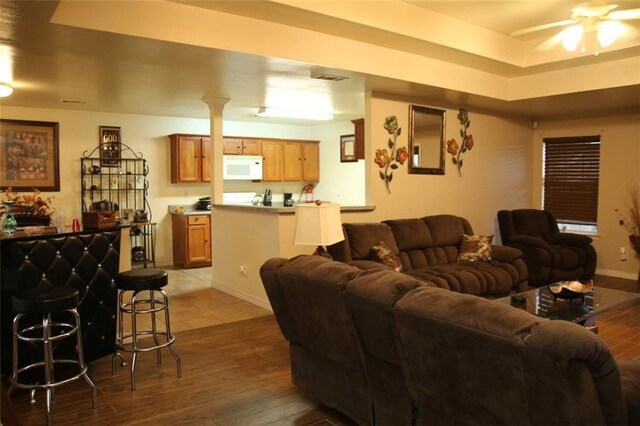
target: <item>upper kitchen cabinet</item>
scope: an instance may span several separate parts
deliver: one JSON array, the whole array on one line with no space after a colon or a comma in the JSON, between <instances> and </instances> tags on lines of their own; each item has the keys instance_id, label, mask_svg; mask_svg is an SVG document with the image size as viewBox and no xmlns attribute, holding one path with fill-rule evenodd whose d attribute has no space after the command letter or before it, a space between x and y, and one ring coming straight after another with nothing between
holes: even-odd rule
<instances>
[{"instance_id":1,"label":"upper kitchen cabinet","mask_svg":"<svg viewBox=\"0 0 640 426\"><path fill-rule=\"evenodd\" d=\"M171 146L171 183L178 183L210 182L211 178L210 173L210 137L207 135L170 134Z\"/></svg>"},{"instance_id":2,"label":"upper kitchen cabinet","mask_svg":"<svg viewBox=\"0 0 640 426\"><path fill-rule=\"evenodd\" d=\"M355 155L356 159L364 159L364 141L365 137L364 122L364 118L353 120L351 121L354 125L355 145Z\"/></svg>"},{"instance_id":3,"label":"upper kitchen cabinet","mask_svg":"<svg viewBox=\"0 0 640 426\"><path fill-rule=\"evenodd\" d=\"M247 138L225 137L223 140L223 155L262 155L261 139Z\"/></svg>"},{"instance_id":4,"label":"upper kitchen cabinet","mask_svg":"<svg viewBox=\"0 0 640 426\"><path fill-rule=\"evenodd\" d=\"M283 165L283 181L319 181L319 146L317 141L306 141L284 140L283 145L284 158Z\"/></svg>"},{"instance_id":5,"label":"upper kitchen cabinet","mask_svg":"<svg viewBox=\"0 0 640 426\"><path fill-rule=\"evenodd\" d=\"M279 140L262 140L261 143L262 147L263 165L263 174L262 181L283 181L283 161L284 157L283 142Z\"/></svg>"}]
</instances>

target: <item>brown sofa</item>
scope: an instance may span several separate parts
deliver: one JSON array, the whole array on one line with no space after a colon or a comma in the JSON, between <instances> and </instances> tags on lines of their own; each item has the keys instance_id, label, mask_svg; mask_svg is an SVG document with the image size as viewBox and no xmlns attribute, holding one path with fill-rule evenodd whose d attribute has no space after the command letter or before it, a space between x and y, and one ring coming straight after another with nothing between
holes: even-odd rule
<instances>
[{"instance_id":1,"label":"brown sofa","mask_svg":"<svg viewBox=\"0 0 640 426\"><path fill-rule=\"evenodd\" d=\"M597 255L591 238L585 235L566 232L560 232L555 218L549 211L532 209L519 209L515 210L500 210L497 215L502 240L502 244L521 250L529 272L529 284L537 287L564 280L590 280L594 275L596 267Z\"/></svg>"},{"instance_id":2,"label":"brown sofa","mask_svg":"<svg viewBox=\"0 0 640 426\"><path fill-rule=\"evenodd\" d=\"M435 424L505 425L594 424L609 425L640 424L640 363L636 361L617 364L606 347L598 337L576 324L539 318L526 312L498 302L437 288L431 283L386 269L362 270L317 256L300 256L292 259L271 259L262 266L260 273L276 318L285 337L290 343L292 381L310 396L342 412L359 424Z\"/></svg>"},{"instance_id":3,"label":"brown sofa","mask_svg":"<svg viewBox=\"0 0 640 426\"><path fill-rule=\"evenodd\" d=\"M457 261L460 245L464 234L473 236L473 230L469 222L464 218L452 215L435 215L421 218L409 219L388 220L381 223L349 223L343 224L345 240L327 247L333 259L364 269L377 268L382 267L380 263L372 260L372 248L383 241L401 261L403 272L416 278L433 283L438 287L469 294L491 297L502 296L510 293L522 291L528 288L526 265L519 250L504 246L492 245L492 258L491 262L481 261Z\"/></svg>"}]
</instances>

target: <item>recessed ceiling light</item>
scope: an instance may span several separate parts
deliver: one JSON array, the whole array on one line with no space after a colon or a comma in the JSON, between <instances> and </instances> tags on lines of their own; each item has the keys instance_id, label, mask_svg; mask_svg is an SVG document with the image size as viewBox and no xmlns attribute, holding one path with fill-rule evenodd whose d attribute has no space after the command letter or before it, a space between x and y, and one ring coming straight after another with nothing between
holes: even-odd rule
<instances>
[{"instance_id":1,"label":"recessed ceiling light","mask_svg":"<svg viewBox=\"0 0 640 426\"><path fill-rule=\"evenodd\" d=\"M308 111L292 110L280 109L268 107L261 107L255 115L258 117L276 117L287 118L302 119L323 121L332 120L334 115L331 113L314 112Z\"/></svg>"},{"instance_id":2,"label":"recessed ceiling light","mask_svg":"<svg viewBox=\"0 0 640 426\"><path fill-rule=\"evenodd\" d=\"M9 83L0 83L0 97L7 97L11 95L13 91L13 89Z\"/></svg>"}]
</instances>

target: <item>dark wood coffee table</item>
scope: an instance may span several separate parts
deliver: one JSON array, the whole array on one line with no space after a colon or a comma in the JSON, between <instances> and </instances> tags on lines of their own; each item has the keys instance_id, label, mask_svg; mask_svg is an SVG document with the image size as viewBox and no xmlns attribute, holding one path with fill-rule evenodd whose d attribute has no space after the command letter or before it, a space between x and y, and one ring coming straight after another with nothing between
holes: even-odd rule
<instances>
[{"instance_id":1,"label":"dark wood coffee table","mask_svg":"<svg viewBox=\"0 0 640 426\"><path fill-rule=\"evenodd\" d=\"M640 298L640 294L636 293L594 286L590 291L586 292L583 298L571 300L555 299L546 286L524 292L519 294L526 297L526 303L522 305L513 304L510 296L498 299L496 301L512 305L517 308L523 309L537 316L557 320L563 320L578 323L588 327L594 327L596 316L606 311Z\"/></svg>"}]
</instances>

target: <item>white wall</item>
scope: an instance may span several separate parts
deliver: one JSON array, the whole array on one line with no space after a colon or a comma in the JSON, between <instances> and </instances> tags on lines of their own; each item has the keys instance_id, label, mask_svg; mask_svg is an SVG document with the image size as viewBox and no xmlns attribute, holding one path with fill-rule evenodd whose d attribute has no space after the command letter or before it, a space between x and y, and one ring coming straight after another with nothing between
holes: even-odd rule
<instances>
[{"instance_id":1,"label":"white wall","mask_svg":"<svg viewBox=\"0 0 640 426\"><path fill-rule=\"evenodd\" d=\"M338 203L344 206L360 206L365 205L365 188L364 184L365 160L360 160L356 162L340 162L340 135L354 134L354 125L350 122L341 122L314 127L314 137L320 140L320 182L314 190L314 198Z\"/></svg>"},{"instance_id":2,"label":"white wall","mask_svg":"<svg viewBox=\"0 0 640 426\"><path fill-rule=\"evenodd\" d=\"M122 141L137 152L141 152L147 160L150 171L148 178L150 183L148 198L157 228L156 261L158 266L172 265L172 247L171 222L167 206L178 204L192 205L199 197L211 194L211 187L209 183L172 184L170 169L170 145L168 135L178 133L209 134L209 119L194 119L70 110L12 107L2 106L0 118L56 122L60 123L60 192L46 193L53 195L53 206L58 214L66 216L68 226L74 217L81 218L80 175L80 159L84 151L92 152L98 145L99 126L112 126L121 127ZM267 125L263 123L237 122L224 122L224 134L231 136L256 136L307 139L322 139L314 135L315 126ZM270 185L260 183L224 182L224 191L249 191L262 192L268 185L278 192L299 192L304 183L274 183ZM338 133L332 137L326 129L322 129L322 137L332 141L340 138ZM328 170L325 175L333 175Z\"/></svg>"}]
</instances>

